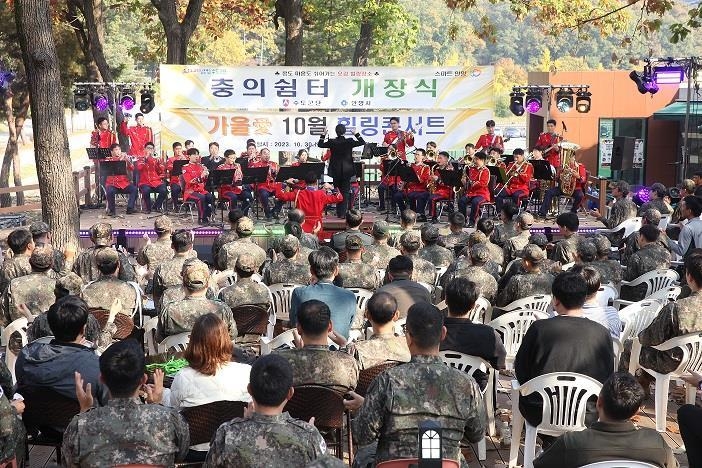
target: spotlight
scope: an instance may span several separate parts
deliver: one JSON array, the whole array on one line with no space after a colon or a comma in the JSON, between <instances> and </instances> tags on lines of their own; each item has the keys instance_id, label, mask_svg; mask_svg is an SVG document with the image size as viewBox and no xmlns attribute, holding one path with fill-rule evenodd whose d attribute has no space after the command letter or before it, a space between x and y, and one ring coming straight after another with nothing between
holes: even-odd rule
<instances>
[{"instance_id":1,"label":"spotlight","mask_svg":"<svg viewBox=\"0 0 702 468\"><path fill-rule=\"evenodd\" d=\"M573 106L573 89L560 89L556 94L556 107L560 112L565 113L571 110Z\"/></svg>"},{"instance_id":2,"label":"spotlight","mask_svg":"<svg viewBox=\"0 0 702 468\"><path fill-rule=\"evenodd\" d=\"M512 113L517 116L521 116L525 113L524 104L524 93L516 89L510 95L510 103L509 108Z\"/></svg>"},{"instance_id":3,"label":"spotlight","mask_svg":"<svg viewBox=\"0 0 702 468\"><path fill-rule=\"evenodd\" d=\"M98 92L93 94L93 104L96 109L101 112L108 110L109 106L109 101L106 95L102 92Z\"/></svg>"},{"instance_id":4,"label":"spotlight","mask_svg":"<svg viewBox=\"0 0 702 468\"><path fill-rule=\"evenodd\" d=\"M650 65L645 65L643 73L639 73L635 71L632 71L629 76L636 83L638 90L642 95L647 93L654 94L658 92L659 88L657 84L651 71Z\"/></svg>"},{"instance_id":5,"label":"spotlight","mask_svg":"<svg viewBox=\"0 0 702 468\"><path fill-rule=\"evenodd\" d=\"M677 84L681 83L684 79L685 75L685 71L684 67L678 66L663 66L659 67L654 67L653 80L656 84Z\"/></svg>"},{"instance_id":6,"label":"spotlight","mask_svg":"<svg viewBox=\"0 0 702 468\"><path fill-rule=\"evenodd\" d=\"M152 88L145 88L141 91L140 98L141 103L140 110L143 114L147 114L153 110L155 106L154 95Z\"/></svg>"},{"instance_id":7,"label":"spotlight","mask_svg":"<svg viewBox=\"0 0 702 468\"><path fill-rule=\"evenodd\" d=\"M87 90L83 88L78 88L74 90L73 100L74 98L74 108L78 111L85 111L89 110L91 105Z\"/></svg>"},{"instance_id":8,"label":"spotlight","mask_svg":"<svg viewBox=\"0 0 702 468\"><path fill-rule=\"evenodd\" d=\"M591 105L591 93L586 90L579 90L576 94L576 108L577 112L582 113L586 113L590 111Z\"/></svg>"},{"instance_id":9,"label":"spotlight","mask_svg":"<svg viewBox=\"0 0 702 468\"><path fill-rule=\"evenodd\" d=\"M15 79L16 75L14 71L2 69L2 64L0 64L0 93L3 93L9 89L11 82Z\"/></svg>"},{"instance_id":10,"label":"spotlight","mask_svg":"<svg viewBox=\"0 0 702 468\"><path fill-rule=\"evenodd\" d=\"M542 94L543 94L541 89L536 88L528 90L526 94L525 106L526 110L530 113L536 113L541 109L542 105Z\"/></svg>"},{"instance_id":11,"label":"spotlight","mask_svg":"<svg viewBox=\"0 0 702 468\"><path fill-rule=\"evenodd\" d=\"M120 105L123 111L127 111L132 110L136 102L134 91L127 89L121 91Z\"/></svg>"}]
</instances>

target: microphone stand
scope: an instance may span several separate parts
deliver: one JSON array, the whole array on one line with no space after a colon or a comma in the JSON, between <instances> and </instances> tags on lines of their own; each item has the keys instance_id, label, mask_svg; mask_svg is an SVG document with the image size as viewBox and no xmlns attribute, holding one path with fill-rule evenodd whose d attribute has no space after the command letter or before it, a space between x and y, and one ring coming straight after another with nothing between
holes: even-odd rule
<instances>
[{"instance_id":1,"label":"microphone stand","mask_svg":"<svg viewBox=\"0 0 702 468\"><path fill-rule=\"evenodd\" d=\"M386 187L386 213L385 222L389 221L389 216L391 207L390 188L386 183L389 179L391 177L391 173L396 169L398 164L404 164L404 161L398 156L395 160L386 165L390 166L386 172L386 174L381 181L381 184L384 184Z\"/></svg>"}]
</instances>

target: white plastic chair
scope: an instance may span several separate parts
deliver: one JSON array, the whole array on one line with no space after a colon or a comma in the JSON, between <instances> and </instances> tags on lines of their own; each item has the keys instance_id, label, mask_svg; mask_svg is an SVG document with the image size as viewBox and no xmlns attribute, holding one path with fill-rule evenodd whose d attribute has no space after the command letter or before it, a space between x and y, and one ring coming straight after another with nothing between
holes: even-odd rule
<instances>
[{"instance_id":1,"label":"white plastic chair","mask_svg":"<svg viewBox=\"0 0 702 468\"><path fill-rule=\"evenodd\" d=\"M380 287L381 285L382 287L386 272L386 270L385 269L376 269L376 276L377 280L376 282Z\"/></svg>"},{"instance_id":2,"label":"white plastic chair","mask_svg":"<svg viewBox=\"0 0 702 468\"><path fill-rule=\"evenodd\" d=\"M619 339L612 337L614 357L614 372L617 372L622 353L624 349L624 345Z\"/></svg>"},{"instance_id":3,"label":"white plastic chair","mask_svg":"<svg viewBox=\"0 0 702 468\"><path fill-rule=\"evenodd\" d=\"M417 283L425 287L430 294L432 293L434 288L433 285L430 284L425 282L419 282Z\"/></svg>"},{"instance_id":4,"label":"white plastic chair","mask_svg":"<svg viewBox=\"0 0 702 468\"><path fill-rule=\"evenodd\" d=\"M357 307L355 315L351 325L351 329L356 330L360 330L363 326L365 320L364 316L367 302L373 294L373 291L361 288L345 288L354 293L356 300Z\"/></svg>"},{"instance_id":5,"label":"white plastic chair","mask_svg":"<svg viewBox=\"0 0 702 468\"><path fill-rule=\"evenodd\" d=\"M511 312L519 310L534 310L548 313L551 309L551 303L552 299L551 295L534 295L516 300L502 308L504 311Z\"/></svg>"},{"instance_id":6,"label":"white plastic chair","mask_svg":"<svg viewBox=\"0 0 702 468\"><path fill-rule=\"evenodd\" d=\"M506 350L506 368L511 370L518 350L529 327L536 320L549 318L544 312L527 309L521 309L515 311L506 313L492 320L487 324L502 334L503 343Z\"/></svg>"},{"instance_id":7,"label":"white plastic chair","mask_svg":"<svg viewBox=\"0 0 702 468\"><path fill-rule=\"evenodd\" d=\"M302 285L288 283L270 284L269 289L271 293L273 309L277 319L285 320L289 320L290 307L291 303L291 297L293 290Z\"/></svg>"},{"instance_id":8,"label":"white plastic chair","mask_svg":"<svg viewBox=\"0 0 702 468\"><path fill-rule=\"evenodd\" d=\"M143 293L141 287L135 282L129 281L128 284L134 289L136 296L135 304L132 316L132 318L136 324L138 316L138 326L143 328Z\"/></svg>"},{"instance_id":9,"label":"white plastic chair","mask_svg":"<svg viewBox=\"0 0 702 468\"><path fill-rule=\"evenodd\" d=\"M645 284L647 288L644 299L648 299L653 294L657 292L668 288L675 285L675 283L679 280L679 276L676 271L669 269L657 269L644 274L631 281L622 281L620 286L628 286L632 287ZM632 301L617 299L615 302L615 308L622 304L627 305L632 304Z\"/></svg>"},{"instance_id":10,"label":"white plastic chair","mask_svg":"<svg viewBox=\"0 0 702 468\"><path fill-rule=\"evenodd\" d=\"M144 333L145 346L147 355L154 355L158 352L154 336L158 323L158 317L152 317L144 323L143 327Z\"/></svg>"},{"instance_id":11,"label":"white plastic chair","mask_svg":"<svg viewBox=\"0 0 702 468\"><path fill-rule=\"evenodd\" d=\"M162 341L158 344L158 353L161 354L165 353L171 349L174 349L178 352L184 351L188 344L190 336L190 332L184 332L182 333L168 336Z\"/></svg>"},{"instance_id":12,"label":"white plastic chair","mask_svg":"<svg viewBox=\"0 0 702 468\"><path fill-rule=\"evenodd\" d=\"M664 230L666 229L670 221L672 215L668 214L664 214L666 215L661 215L661 218L658 225L658 228Z\"/></svg>"},{"instance_id":13,"label":"white plastic chair","mask_svg":"<svg viewBox=\"0 0 702 468\"><path fill-rule=\"evenodd\" d=\"M15 363L18 356L10 350L9 345L10 338L16 331L21 337L22 347L26 346L28 341L26 332L28 325L28 321L26 317L21 317L8 324L2 331L0 339L1 343L5 348L5 362L12 376L13 383L16 383L15 368Z\"/></svg>"},{"instance_id":14,"label":"white plastic chair","mask_svg":"<svg viewBox=\"0 0 702 468\"><path fill-rule=\"evenodd\" d=\"M597 303L606 308L611 300L612 302L618 298L619 294L615 286L609 283L601 285L601 286L596 294Z\"/></svg>"},{"instance_id":15,"label":"white plastic chair","mask_svg":"<svg viewBox=\"0 0 702 468\"><path fill-rule=\"evenodd\" d=\"M470 313L469 318L473 323L481 324L485 323L491 319L492 311L492 307L490 303L485 297L479 296L475 303L474 307Z\"/></svg>"},{"instance_id":16,"label":"white plastic chair","mask_svg":"<svg viewBox=\"0 0 702 468\"><path fill-rule=\"evenodd\" d=\"M534 378L521 385L515 380L512 381L512 390L511 394L513 421L512 430L512 439L509 458L509 467L516 467L523 425L526 427L523 468L532 468L535 455L536 438L538 433L554 436L558 436L566 432L585 430L586 404L589 398L598 396L603 384L592 378L581 374L565 372L545 374ZM542 419L539 425L535 427L525 421L519 410L519 398L535 392L539 393L543 399L542 414Z\"/></svg>"},{"instance_id":17,"label":"white plastic chair","mask_svg":"<svg viewBox=\"0 0 702 468\"><path fill-rule=\"evenodd\" d=\"M395 322L394 329L394 334L398 336L405 336L404 327L406 323L406 318L400 318Z\"/></svg>"},{"instance_id":18,"label":"white plastic chair","mask_svg":"<svg viewBox=\"0 0 702 468\"><path fill-rule=\"evenodd\" d=\"M604 229L599 231L600 234L616 233L624 229L624 233L622 239L626 239L633 233L637 231L641 228L642 222L642 217L633 217L625 220L617 226L611 229ZM619 251L618 246L612 246L612 251Z\"/></svg>"},{"instance_id":19,"label":"white plastic chair","mask_svg":"<svg viewBox=\"0 0 702 468\"><path fill-rule=\"evenodd\" d=\"M261 338L261 356L269 354L274 350L286 344L290 348L295 348L294 339L294 329L290 329L271 339L264 337Z\"/></svg>"},{"instance_id":20,"label":"white plastic chair","mask_svg":"<svg viewBox=\"0 0 702 468\"><path fill-rule=\"evenodd\" d=\"M654 293L647 297L646 300L655 300L662 303L664 305L671 301L675 301L681 293L682 290L680 286L670 286Z\"/></svg>"},{"instance_id":21,"label":"white plastic chair","mask_svg":"<svg viewBox=\"0 0 702 468\"><path fill-rule=\"evenodd\" d=\"M676 378L689 373L702 371L702 332L695 332L670 339L659 345L652 347L660 351L667 351L679 347L683 355L678 368L669 373L663 374L641 366L647 372L655 378L655 397L656 431L661 432L666 432L666 421L670 378ZM686 403L694 405L696 393L696 386L686 385ZM632 361L635 356L632 349ZM637 362L640 355L637 355Z\"/></svg>"},{"instance_id":22,"label":"white plastic chair","mask_svg":"<svg viewBox=\"0 0 702 468\"><path fill-rule=\"evenodd\" d=\"M610 461L605 461L593 463L583 466L579 468L658 468L658 465L655 465L639 461L633 460L612 460Z\"/></svg>"},{"instance_id":23,"label":"white plastic chair","mask_svg":"<svg viewBox=\"0 0 702 468\"><path fill-rule=\"evenodd\" d=\"M562 271L567 271L574 267L575 266L575 262L571 262L562 265L561 268Z\"/></svg>"},{"instance_id":24,"label":"white plastic chair","mask_svg":"<svg viewBox=\"0 0 702 468\"><path fill-rule=\"evenodd\" d=\"M439 286L439 282L441 278L447 270L448 267L435 267L435 274L434 287Z\"/></svg>"},{"instance_id":25,"label":"white plastic chair","mask_svg":"<svg viewBox=\"0 0 702 468\"><path fill-rule=\"evenodd\" d=\"M481 391L485 405L488 422L488 434L492 436L496 435L494 414L495 410L494 397L495 372L491 365L482 358L453 351L448 350L446 351L441 351L440 355L444 364L462 371L472 377L478 369L488 375L488 381L486 387ZM478 443L478 460L486 460L486 440L484 436Z\"/></svg>"}]
</instances>

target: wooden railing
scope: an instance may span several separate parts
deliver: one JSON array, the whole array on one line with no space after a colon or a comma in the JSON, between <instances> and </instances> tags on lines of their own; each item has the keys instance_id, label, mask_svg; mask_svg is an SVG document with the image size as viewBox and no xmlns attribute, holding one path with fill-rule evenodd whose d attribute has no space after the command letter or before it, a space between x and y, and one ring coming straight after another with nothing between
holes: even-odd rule
<instances>
[{"instance_id":1,"label":"wooden railing","mask_svg":"<svg viewBox=\"0 0 702 468\"><path fill-rule=\"evenodd\" d=\"M594 200L598 202L598 206L602 213L604 214L603 207L607 206L607 188L610 180L606 178L601 178L594 176L589 176L588 180L598 191L598 197L590 194L585 194L587 200Z\"/></svg>"}]
</instances>

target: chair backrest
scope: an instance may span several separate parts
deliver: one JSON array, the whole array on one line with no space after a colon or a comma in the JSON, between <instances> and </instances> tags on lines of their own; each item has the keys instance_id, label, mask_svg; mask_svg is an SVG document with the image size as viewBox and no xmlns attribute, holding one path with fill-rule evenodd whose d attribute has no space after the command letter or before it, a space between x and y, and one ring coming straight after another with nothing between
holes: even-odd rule
<instances>
[{"instance_id":1,"label":"chair backrest","mask_svg":"<svg viewBox=\"0 0 702 468\"><path fill-rule=\"evenodd\" d=\"M439 286L439 282L441 278L447 270L448 267L435 267L435 277L434 286Z\"/></svg>"},{"instance_id":2,"label":"chair backrest","mask_svg":"<svg viewBox=\"0 0 702 468\"><path fill-rule=\"evenodd\" d=\"M3 346L5 346L5 363L12 376L13 383L16 383L15 368L15 364L17 359L17 355L11 351L9 344L10 339L13 333L19 333L21 340L21 347L27 346L28 340L26 331L28 326L28 322L27 318L23 317L15 320L2 330L0 340Z\"/></svg>"},{"instance_id":3,"label":"chair backrest","mask_svg":"<svg viewBox=\"0 0 702 468\"><path fill-rule=\"evenodd\" d=\"M666 215L661 215L661 218L658 225L658 228L664 230L666 229L670 221L672 215L668 214L664 214Z\"/></svg>"},{"instance_id":4,"label":"chair backrest","mask_svg":"<svg viewBox=\"0 0 702 468\"><path fill-rule=\"evenodd\" d=\"M615 286L609 283L601 285L601 286L596 294L596 298L598 303L603 307L607 307L610 301L613 301L618 298L619 294Z\"/></svg>"},{"instance_id":5,"label":"chair backrest","mask_svg":"<svg viewBox=\"0 0 702 468\"><path fill-rule=\"evenodd\" d=\"M247 334L258 335L265 335L267 331L269 319L269 315L268 308L262 305L254 304L243 304L232 309L232 315L237 327L238 336L243 336Z\"/></svg>"},{"instance_id":6,"label":"chair backrest","mask_svg":"<svg viewBox=\"0 0 702 468\"><path fill-rule=\"evenodd\" d=\"M562 265L561 268L562 271L567 271L572 268L575 264L575 262L571 262Z\"/></svg>"},{"instance_id":7,"label":"chair backrest","mask_svg":"<svg viewBox=\"0 0 702 468\"><path fill-rule=\"evenodd\" d=\"M673 373L680 375L690 373L700 373L702 370L702 332L696 332L675 337L668 340L661 344L653 347L659 350L664 351L676 348L681 349L683 355L678 367Z\"/></svg>"},{"instance_id":8,"label":"chair backrest","mask_svg":"<svg viewBox=\"0 0 702 468\"><path fill-rule=\"evenodd\" d=\"M531 379L519 387L519 393L524 396L534 393L540 394L543 400L542 411L542 420L538 427L539 431L555 435L570 431L576 431L585 429L585 422L586 404L589 398L597 397L603 384L592 378L581 374L564 372L545 374Z\"/></svg>"},{"instance_id":9,"label":"chair backrest","mask_svg":"<svg viewBox=\"0 0 702 468\"><path fill-rule=\"evenodd\" d=\"M418 466L419 462L417 458L409 458L403 459L390 460L378 463L376 466L378 468L413 468ZM442 459L442 468L459 468L459 464L456 460L448 459Z\"/></svg>"},{"instance_id":10,"label":"chair backrest","mask_svg":"<svg viewBox=\"0 0 702 468\"><path fill-rule=\"evenodd\" d=\"M642 217L635 217L626 220L620 224L617 228L624 229L624 233L622 239L626 239L633 233L637 231L641 228L642 222Z\"/></svg>"},{"instance_id":11,"label":"chair backrest","mask_svg":"<svg viewBox=\"0 0 702 468\"><path fill-rule=\"evenodd\" d=\"M676 271L669 269L657 269L644 274L633 280L627 286L636 286L640 284L646 284L647 289L645 298L647 298L654 293L672 286L679 280L679 276Z\"/></svg>"},{"instance_id":12,"label":"chair backrest","mask_svg":"<svg viewBox=\"0 0 702 468\"><path fill-rule=\"evenodd\" d=\"M212 403L191 407L182 408L181 413L188 424L190 435L190 444L195 445L209 442L219 426L224 423L236 417L243 417L245 407L248 403L237 401L217 401Z\"/></svg>"},{"instance_id":13,"label":"chair backrest","mask_svg":"<svg viewBox=\"0 0 702 468\"><path fill-rule=\"evenodd\" d=\"M141 287L136 282L130 281L128 283L133 289L136 295L135 304L133 311L132 318L139 326L143 326L143 293Z\"/></svg>"},{"instance_id":14,"label":"chair backrest","mask_svg":"<svg viewBox=\"0 0 702 468\"><path fill-rule=\"evenodd\" d=\"M470 312L469 319L474 323L483 324L488 311L492 311L492 307L490 303L485 297L479 296L472 311Z\"/></svg>"},{"instance_id":15,"label":"chair backrest","mask_svg":"<svg viewBox=\"0 0 702 468\"><path fill-rule=\"evenodd\" d=\"M660 302L665 305L667 302L676 300L682 291L680 286L668 286L667 288L663 288L646 297L646 300L655 300Z\"/></svg>"},{"instance_id":16,"label":"chair backrest","mask_svg":"<svg viewBox=\"0 0 702 468\"><path fill-rule=\"evenodd\" d=\"M367 302L373 294L373 291L361 288L346 288L350 291L354 293L356 299L357 307L357 312L361 313L365 310Z\"/></svg>"},{"instance_id":17,"label":"chair backrest","mask_svg":"<svg viewBox=\"0 0 702 468\"><path fill-rule=\"evenodd\" d=\"M620 338L622 342L635 337L653 321L663 306L661 303L656 301L644 300L629 305L619 311L620 320L624 325Z\"/></svg>"},{"instance_id":18,"label":"chair backrest","mask_svg":"<svg viewBox=\"0 0 702 468\"><path fill-rule=\"evenodd\" d=\"M292 417L305 421L309 421L314 416L315 426L322 428L342 428L344 423L344 413L343 396L339 393L329 388L316 385L304 385L294 387L294 393L292 398L287 403L284 408Z\"/></svg>"},{"instance_id":19,"label":"chair backrest","mask_svg":"<svg viewBox=\"0 0 702 468\"><path fill-rule=\"evenodd\" d=\"M271 339L265 338L267 337L262 337L261 342L261 355L270 354L273 350L278 348L286 344L289 348L295 348L294 339L294 329L289 329Z\"/></svg>"},{"instance_id":20,"label":"chair backrest","mask_svg":"<svg viewBox=\"0 0 702 468\"><path fill-rule=\"evenodd\" d=\"M143 327L144 331L145 347L148 355L153 355L157 354L158 350L155 341L154 334L156 330L158 323L158 317L152 317L145 322Z\"/></svg>"},{"instance_id":21,"label":"chair backrest","mask_svg":"<svg viewBox=\"0 0 702 468\"><path fill-rule=\"evenodd\" d=\"M502 334L502 339L507 353L507 357L513 359L519 348L526 332L533 322L543 317L535 313L536 311L529 309L523 309L506 313L490 321L488 325Z\"/></svg>"},{"instance_id":22,"label":"chair backrest","mask_svg":"<svg viewBox=\"0 0 702 468\"><path fill-rule=\"evenodd\" d=\"M552 296L547 294L545 295L534 295L519 299L514 301L503 308L506 311L527 310L525 309L536 310L544 312L548 312L551 307Z\"/></svg>"},{"instance_id":23,"label":"chair backrest","mask_svg":"<svg viewBox=\"0 0 702 468\"><path fill-rule=\"evenodd\" d=\"M388 369L400 364L398 361L388 361L359 371L358 382L355 391L358 394L365 397L368 389L373 380L381 373Z\"/></svg>"},{"instance_id":24,"label":"chair backrest","mask_svg":"<svg viewBox=\"0 0 702 468\"><path fill-rule=\"evenodd\" d=\"M644 462L633 460L613 460L609 461L605 461L597 462L581 466L580 468L658 468L658 465L651 464Z\"/></svg>"},{"instance_id":25,"label":"chair backrest","mask_svg":"<svg viewBox=\"0 0 702 468\"><path fill-rule=\"evenodd\" d=\"M612 339L614 356L614 371L616 372L619 367L619 363L621 355L624 349L623 342L618 339L613 337Z\"/></svg>"},{"instance_id":26,"label":"chair backrest","mask_svg":"<svg viewBox=\"0 0 702 468\"><path fill-rule=\"evenodd\" d=\"M487 374L492 374L494 371L490 364L482 358L454 351L446 350L439 353L445 365L455 368L464 372L471 376L473 376L476 371L479 370Z\"/></svg>"},{"instance_id":27,"label":"chair backrest","mask_svg":"<svg viewBox=\"0 0 702 468\"><path fill-rule=\"evenodd\" d=\"M65 428L70 422L73 417L81 410L78 401L60 394L50 388L42 387L26 387L22 389L22 393L25 403L25 410L22 415L22 419L29 432L31 429L43 427L60 428Z\"/></svg>"},{"instance_id":28,"label":"chair backrest","mask_svg":"<svg viewBox=\"0 0 702 468\"><path fill-rule=\"evenodd\" d=\"M398 336L404 336L405 334L404 328L406 323L406 318L401 318L396 321L394 327L394 334Z\"/></svg>"},{"instance_id":29,"label":"chair backrest","mask_svg":"<svg viewBox=\"0 0 702 468\"><path fill-rule=\"evenodd\" d=\"M289 314L291 302L291 296L294 289L301 286L297 284L279 283L281 284L273 284L268 287L271 293L273 309L277 318L284 320L289 320Z\"/></svg>"},{"instance_id":30,"label":"chair backrest","mask_svg":"<svg viewBox=\"0 0 702 468\"><path fill-rule=\"evenodd\" d=\"M386 271L385 269L379 269L381 268L377 269L376 270L377 284L379 285L383 285L383 282L385 277Z\"/></svg>"},{"instance_id":31,"label":"chair backrest","mask_svg":"<svg viewBox=\"0 0 702 468\"><path fill-rule=\"evenodd\" d=\"M190 336L190 332L184 332L179 334L167 336L162 342L158 344L157 350L159 354L165 353L173 348L177 351L184 351L188 345Z\"/></svg>"}]
</instances>

